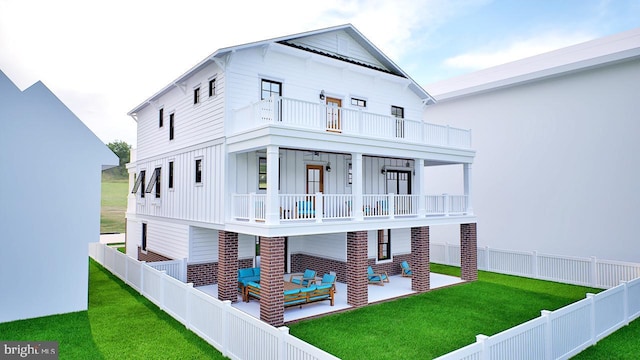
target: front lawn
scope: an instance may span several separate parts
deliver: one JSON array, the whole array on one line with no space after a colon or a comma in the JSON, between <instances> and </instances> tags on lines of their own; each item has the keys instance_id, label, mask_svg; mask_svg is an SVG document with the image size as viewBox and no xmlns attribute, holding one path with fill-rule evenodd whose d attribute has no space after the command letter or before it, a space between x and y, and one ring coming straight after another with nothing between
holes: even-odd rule
<instances>
[{"instance_id":1,"label":"front lawn","mask_svg":"<svg viewBox=\"0 0 640 360\"><path fill-rule=\"evenodd\" d=\"M101 224L100 233L125 233L125 215L127 204L128 184L128 180L120 180L104 178L101 184Z\"/></svg>"},{"instance_id":2,"label":"front lawn","mask_svg":"<svg viewBox=\"0 0 640 360\"><path fill-rule=\"evenodd\" d=\"M438 290L385 303L369 306L356 310L290 325L290 333L295 336L343 359L431 359L475 342L475 336L479 334L492 335L539 316L541 310L554 310L584 298L586 293L602 290L485 272L479 272L479 281ZM459 276L459 268L431 264L431 271Z\"/></svg>"}]
</instances>

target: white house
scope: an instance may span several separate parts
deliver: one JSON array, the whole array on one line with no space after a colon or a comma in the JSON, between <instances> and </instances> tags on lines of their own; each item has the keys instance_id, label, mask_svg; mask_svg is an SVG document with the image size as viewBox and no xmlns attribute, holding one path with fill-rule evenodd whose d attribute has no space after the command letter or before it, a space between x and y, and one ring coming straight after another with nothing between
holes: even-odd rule
<instances>
[{"instance_id":1,"label":"white house","mask_svg":"<svg viewBox=\"0 0 640 360\"><path fill-rule=\"evenodd\" d=\"M635 262L640 261L636 228L640 214L640 141L640 28L451 79L428 86L438 103L425 109L424 119L440 123L473 128L473 144L479 155L474 163L474 210L482 214L478 240L480 246L578 256L595 256L599 258ZM438 191L446 192L459 181L458 169L440 169L430 172L439 183L431 183ZM434 230L439 236L446 236L446 226ZM450 241L455 241L455 231L450 231Z\"/></svg>"},{"instance_id":2,"label":"white house","mask_svg":"<svg viewBox=\"0 0 640 360\"><path fill-rule=\"evenodd\" d=\"M99 241L100 220L101 170L118 164L118 158L42 83L38 82L21 92L4 73L0 71L0 161L6 170L0 178L0 225L2 229L0 259L0 322L86 310L88 303L88 243Z\"/></svg>"},{"instance_id":3,"label":"white house","mask_svg":"<svg viewBox=\"0 0 640 360\"><path fill-rule=\"evenodd\" d=\"M475 157L469 130L430 124L422 120L424 109L434 103L433 98L350 24L218 50L129 112L138 123L137 160L129 164L132 193L127 214L127 253L142 260L188 259L188 281L198 286L217 282L219 299L237 301L237 268L253 267L260 252L261 283L271 284L261 299L261 318L275 326L283 323L282 274L313 269L320 275L331 272L348 285L348 301L353 307L367 304L367 266L399 275L401 261L408 260L414 271L412 288L417 291L429 290L429 228L451 223L461 228L463 279L476 279L476 219L471 204L471 166ZM460 186L449 194L432 193L426 168L455 165L460 171Z\"/></svg>"}]
</instances>

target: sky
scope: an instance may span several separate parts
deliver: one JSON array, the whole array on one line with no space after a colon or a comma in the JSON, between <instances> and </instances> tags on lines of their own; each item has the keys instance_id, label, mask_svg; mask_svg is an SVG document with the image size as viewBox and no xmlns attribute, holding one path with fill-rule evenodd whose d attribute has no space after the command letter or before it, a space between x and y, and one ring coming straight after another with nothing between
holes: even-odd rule
<instances>
[{"instance_id":1,"label":"sky","mask_svg":"<svg viewBox=\"0 0 640 360\"><path fill-rule=\"evenodd\" d=\"M220 48L349 23L353 25L428 92L430 83L597 38L640 27L640 0L325 0L321 2L298 0L244 1L180 0L0 0L0 69L22 90L41 80L105 143L120 140L136 146L136 122L126 113Z\"/></svg>"}]
</instances>

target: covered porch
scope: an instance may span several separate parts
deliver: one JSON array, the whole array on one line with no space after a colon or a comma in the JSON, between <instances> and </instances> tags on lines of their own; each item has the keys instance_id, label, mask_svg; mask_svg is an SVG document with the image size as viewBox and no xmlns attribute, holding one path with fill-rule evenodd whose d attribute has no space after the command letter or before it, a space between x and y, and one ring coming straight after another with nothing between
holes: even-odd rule
<instances>
[{"instance_id":1,"label":"covered porch","mask_svg":"<svg viewBox=\"0 0 640 360\"><path fill-rule=\"evenodd\" d=\"M328 301L316 302L299 306L287 307L284 311L284 323L287 323L309 318L320 316L353 308L355 308L347 303L347 284L340 282L336 282L335 302L333 307ZM417 293L411 289L411 278L395 275L390 277L390 282L383 285L385 286L371 285L368 286L368 304L390 300L410 295ZM447 275L431 273L430 277L431 289L435 289L459 284L464 282L462 279ZM238 292L238 301L233 303L232 306L256 318L260 319L260 302L254 299L247 302L242 302L242 297ZM213 297L218 299L218 284L204 286L196 288ZM290 274L284 274L284 281L288 281Z\"/></svg>"}]
</instances>

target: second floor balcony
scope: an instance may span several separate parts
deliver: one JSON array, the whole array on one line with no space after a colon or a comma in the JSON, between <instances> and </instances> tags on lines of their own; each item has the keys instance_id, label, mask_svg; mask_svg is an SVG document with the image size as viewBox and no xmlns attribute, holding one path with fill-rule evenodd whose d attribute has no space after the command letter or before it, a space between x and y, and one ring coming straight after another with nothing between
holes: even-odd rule
<instances>
[{"instance_id":1,"label":"second floor balcony","mask_svg":"<svg viewBox=\"0 0 640 360\"><path fill-rule=\"evenodd\" d=\"M265 126L274 126L296 128L314 131L329 132L338 135L350 135L385 140L391 140L403 143L412 143L424 145L441 146L462 149L471 149L471 130L427 123L418 119L411 119L347 108L322 103L305 101L281 97L273 97L255 103L236 111L230 129L230 134L235 134Z\"/></svg>"}]
</instances>

